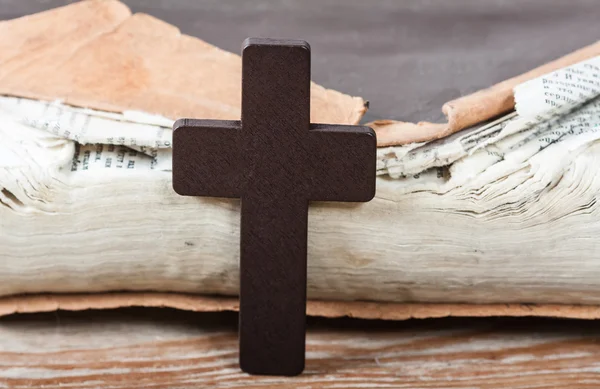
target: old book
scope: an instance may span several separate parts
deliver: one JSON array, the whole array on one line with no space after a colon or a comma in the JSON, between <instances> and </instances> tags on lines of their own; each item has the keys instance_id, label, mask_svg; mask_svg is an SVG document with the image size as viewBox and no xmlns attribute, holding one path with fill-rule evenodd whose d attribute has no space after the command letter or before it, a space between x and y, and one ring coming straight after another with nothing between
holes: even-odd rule
<instances>
[{"instance_id":1,"label":"old book","mask_svg":"<svg viewBox=\"0 0 600 389\"><path fill-rule=\"evenodd\" d=\"M13 59L0 63L0 90L8 96L0 97L0 228L0 296L0 314L21 311L98 308L132 305L170 306L199 310L235 309L238 277L239 202L235 200L179 197L171 190L170 155L170 124L180 114L225 116L239 113L239 100L226 109L226 97L189 88L200 96L184 111L182 97L155 80L138 89L137 71L121 78L115 65L93 70L116 78L105 85L90 82L90 58L98 51L112 54L109 60L121 65L145 45L136 43L160 27L173 28L146 16L128 17L126 9L116 2L85 2L33 18L67 18L70 11L106 15L110 22L72 46L68 56L57 47L51 53L54 58L64 58L64 67L43 70L47 60L28 61L25 53L7 50ZM558 315L574 317L598 317L598 270L595 262L596 204L597 183L589 167L596 166L600 65L597 57L516 86L517 111L491 123L471 128L445 139L379 149L377 198L368 204L315 203L311 206L309 221L309 314L393 318L457 315ZM313 86L313 120L347 123L358 121L364 109L363 100ZM212 62L239 62L239 58L200 41L175 34L175 42L189 39L198 50L208 50ZM161 70L140 72L151 80L168 66L157 57L144 68ZM27 31L24 19L0 24L3 33ZM239 69L231 65L232 84L239 85ZM563 304L589 304L586 308ZM167 40L169 48L181 45ZM520 303L542 304L533 308Z\"/></svg>"}]
</instances>

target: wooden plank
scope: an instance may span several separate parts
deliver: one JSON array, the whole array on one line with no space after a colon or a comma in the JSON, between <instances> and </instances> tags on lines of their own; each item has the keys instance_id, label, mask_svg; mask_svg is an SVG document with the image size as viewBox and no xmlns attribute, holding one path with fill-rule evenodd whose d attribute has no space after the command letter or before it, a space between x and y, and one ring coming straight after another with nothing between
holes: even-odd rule
<instances>
[{"instance_id":1,"label":"wooden plank","mask_svg":"<svg viewBox=\"0 0 600 389\"><path fill-rule=\"evenodd\" d=\"M22 388L35 387L117 388L162 387L274 388L283 385L293 388L356 388L363 387L428 388L551 388L562 387L591 388L600 386L600 330L595 322L562 320L501 318L495 319L446 319L387 322L346 319L310 319L307 340L307 360L305 374L295 378L253 377L242 373L237 366L236 313L192 313L173 310L137 308L107 311L65 312L9 316L0 320L0 387Z\"/></svg>"}]
</instances>

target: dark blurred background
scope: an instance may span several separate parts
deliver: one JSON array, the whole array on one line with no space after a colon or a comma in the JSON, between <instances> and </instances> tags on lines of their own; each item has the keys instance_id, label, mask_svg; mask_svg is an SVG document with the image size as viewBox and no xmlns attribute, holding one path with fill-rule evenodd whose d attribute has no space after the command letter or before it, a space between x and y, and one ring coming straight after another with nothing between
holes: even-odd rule
<instances>
[{"instance_id":1,"label":"dark blurred background","mask_svg":"<svg viewBox=\"0 0 600 389\"><path fill-rule=\"evenodd\" d=\"M372 103L365 121L386 118L411 121L444 121L441 106L445 101L472 92L526 71L600 39L600 0L286 0L123 0L135 12L145 12L178 26L184 33L196 36L227 50L238 53L243 39L248 36L301 38L309 41L313 50L313 80L327 87L363 97ZM0 0L0 19L9 19L71 3L66 0Z\"/></svg>"}]
</instances>

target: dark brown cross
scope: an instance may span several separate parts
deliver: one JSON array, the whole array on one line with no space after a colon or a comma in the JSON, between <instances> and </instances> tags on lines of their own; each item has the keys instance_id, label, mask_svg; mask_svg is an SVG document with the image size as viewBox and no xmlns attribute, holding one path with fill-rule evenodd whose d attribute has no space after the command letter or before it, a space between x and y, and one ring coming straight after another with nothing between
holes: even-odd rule
<instances>
[{"instance_id":1,"label":"dark brown cross","mask_svg":"<svg viewBox=\"0 0 600 389\"><path fill-rule=\"evenodd\" d=\"M361 126L310 124L310 46L305 41L249 38L243 44L242 97L241 121L181 119L175 122L173 140L173 188L180 195L241 198L240 305L239 333L241 369L251 374L294 375L302 373L305 357L305 326L307 271L307 222L309 201L336 201L365 202L371 200L375 194L376 138L372 129Z\"/></svg>"}]
</instances>

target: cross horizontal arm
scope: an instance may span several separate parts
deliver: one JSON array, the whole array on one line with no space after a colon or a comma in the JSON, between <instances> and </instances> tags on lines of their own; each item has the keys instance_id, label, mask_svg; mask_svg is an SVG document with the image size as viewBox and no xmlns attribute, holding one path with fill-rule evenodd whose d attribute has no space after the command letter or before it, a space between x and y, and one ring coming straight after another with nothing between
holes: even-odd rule
<instances>
[{"instance_id":1,"label":"cross horizontal arm","mask_svg":"<svg viewBox=\"0 0 600 389\"><path fill-rule=\"evenodd\" d=\"M173 145L173 188L180 195L236 198L241 197L242 179L243 172L240 151L240 144L241 123L237 121L209 120L181 119L174 124Z\"/></svg>"},{"instance_id":2,"label":"cross horizontal arm","mask_svg":"<svg viewBox=\"0 0 600 389\"><path fill-rule=\"evenodd\" d=\"M374 173L376 169L376 138L375 133L371 128L363 126L312 124L310 131L309 143L310 153L316 158L311 158L306 171L311 173L304 179L310 182L307 186L309 192L308 199L315 201L332 201L363 202L371 200L375 194L376 177Z\"/></svg>"}]
</instances>

